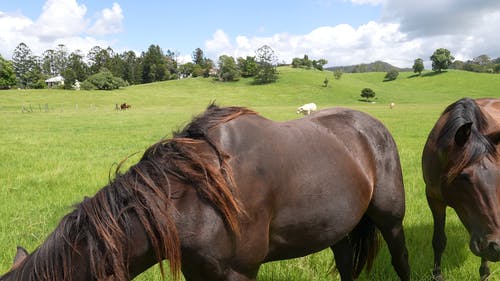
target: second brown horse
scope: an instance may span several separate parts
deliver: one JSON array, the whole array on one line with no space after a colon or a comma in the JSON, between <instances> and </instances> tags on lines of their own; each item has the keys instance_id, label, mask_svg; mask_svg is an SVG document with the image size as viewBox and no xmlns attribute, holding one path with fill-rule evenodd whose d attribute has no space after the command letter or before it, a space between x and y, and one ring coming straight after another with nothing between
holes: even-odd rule
<instances>
[{"instance_id":1,"label":"second brown horse","mask_svg":"<svg viewBox=\"0 0 500 281\"><path fill-rule=\"evenodd\" d=\"M490 273L487 261L500 261L500 146L500 99L476 99L464 98L448 106L438 120L430 133L423 152L422 165L428 203L434 219L434 231L432 243L434 251L434 279L439 280L443 279L441 272L441 258L446 245L445 225L446 207L451 206L456 212L458 216L470 234L470 248L474 254L482 258L480 273L482 280L486 280Z\"/></svg>"}]
</instances>

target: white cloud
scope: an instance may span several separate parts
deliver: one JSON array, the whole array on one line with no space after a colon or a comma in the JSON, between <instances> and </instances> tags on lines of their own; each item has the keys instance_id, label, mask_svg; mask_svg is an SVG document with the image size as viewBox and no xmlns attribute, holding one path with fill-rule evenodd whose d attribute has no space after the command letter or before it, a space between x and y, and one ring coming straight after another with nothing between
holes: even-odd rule
<instances>
[{"instance_id":1,"label":"white cloud","mask_svg":"<svg viewBox=\"0 0 500 281\"><path fill-rule=\"evenodd\" d=\"M304 35L292 35L285 33L276 34L270 37L253 37L249 38L241 35L237 36L234 43L226 36L219 36L226 33L218 29L212 40L207 41L206 48L208 54L215 58L222 54L226 54L236 57L249 55L253 56L258 48L265 44L270 46L276 53L281 61L290 62L295 57L302 57L305 53L312 59L318 59L323 58L328 60L330 65L339 65L363 63L378 60L385 60L391 63L405 66L416 58L416 54L420 52L422 44L419 40L407 40L406 35L400 32L398 24L382 24L374 22L370 22L357 28L344 24L319 27ZM221 43L215 39L220 37Z\"/></svg>"},{"instance_id":2,"label":"white cloud","mask_svg":"<svg viewBox=\"0 0 500 281\"><path fill-rule=\"evenodd\" d=\"M224 54L228 52L233 48L228 35L222 30L218 29L213 35L212 39L207 41L206 41L205 45L208 50L217 50L219 54Z\"/></svg>"},{"instance_id":3,"label":"white cloud","mask_svg":"<svg viewBox=\"0 0 500 281\"><path fill-rule=\"evenodd\" d=\"M106 9L102 10L100 18L96 21L94 25L89 29L89 33L95 35L104 35L118 33L122 31L122 27L123 15L122 10L119 4L113 3L112 9Z\"/></svg>"},{"instance_id":4,"label":"white cloud","mask_svg":"<svg viewBox=\"0 0 500 281\"><path fill-rule=\"evenodd\" d=\"M221 30L218 30L211 40L206 42L207 53L216 59L221 53L236 57L250 55L255 55L255 50L265 44L271 46L279 57L279 61L291 62L294 57L301 57L307 53L311 59L326 58L330 65L345 65L371 62L377 60L383 60L401 67L411 67L415 58L421 58L428 63L433 52L438 48L448 48L458 60L468 60L485 53L493 58L500 57L500 34L497 29L500 24L500 0L471 1L467 0L423 0L419 1L401 0L341 0L359 4L383 5L383 15L381 21L372 21L356 27L346 24L319 27L306 34L297 34L279 33L266 37L252 37L241 35L231 38ZM334 0L319 0L315 3L326 5Z\"/></svg>"},{"instance_id":5,"label":"white cloud","mask_svg":"<svg viewBox=\"0 0 500 281\"><path fill-rule=\"evenodd\" d=\"M42 41L52 41L58 38L62 38L79 34L85 31L87 24L85 17L87 9L84 5L80 5L74 0L49 0L44 4L42 13L35 23L23 32L39 38Z\"/></svg>"},{"instance_id":6,"label":"white cloud","mask_svg":"<svg viewBox=\"0 0 500 281\"><path fill-rule=\"evenodd\" d=\"M10 58L15 48L22 42L26 44L32 51L36 55L40 55L46 50L56 48L58 44L63 44L71 51L80 50L85 54L93 47L97 45L103 47L110 46L112 42L108 40L103 40L93 37L93 35L101 35L119 32L122 28L123 16L121 8L118 3L113 4L112 8L102 10L99 14L99 17L93 21L87 15L87 9L85 5L78 4L77 0L47 0L44 5L40 15L35 21L19 13L11 14L0 11L0 54L6 58Z\"/></svg>"},{"instance_id":7,"label":"white cloud","mask_svg":"<svg viewBox=\"0 0 500 281\"><path fill-rule=\"evenodd\" d=\"M27 39L31 41L34 37L30 36L22 36L23 31L28 27L33 25L33 21L28 18L21 15L11 15L1 12L0 13L0 54L6 54L5 49L12 48L10 51L12 51L15 46L21 42L21 39Z\"/></svg>"}]
</instances>

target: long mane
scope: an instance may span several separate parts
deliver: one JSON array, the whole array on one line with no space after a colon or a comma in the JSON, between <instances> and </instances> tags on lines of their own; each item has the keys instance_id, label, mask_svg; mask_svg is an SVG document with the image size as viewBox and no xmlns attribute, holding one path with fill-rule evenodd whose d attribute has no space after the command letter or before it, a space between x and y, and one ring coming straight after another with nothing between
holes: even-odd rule
<instances>
[{"instance_id":1,"label":"long mane","mask_svg":"<svg viewBox=\"0 0 500 281\"><path fill-rule=\"evenodd\" d=\"M437 146L440 151L448 151L448 157L449 165L446 177L447 182L450 183L466 167L476 162L485 157L496 157L496 150L494 145L484 134L488 127L488 122L486 117L474 100L469 98L464 98L448 106L445 110L442 115L447 117L437 138ZM456 147L454 141L457 130L463 125L472 121L471 133L468 142L462 147Z\"/></svg>"},{"instance_id":2,"label":"long mane","mask_svg":"<svg viewBox=\"0 0 500 281\"><path fill-rule=\"evenodd\" d=\"M98 280L128 280L129 254L131 222L138 219L147 233L163 276L164 271L161 261L165 259L169 260L171 274L176 280L180 279L181 256L180 241L174 221L175 211L171 203L173 199L171 181L172 177L190 187L195 188L201 200L205 200L219 212L229 228L234 234L239 235L238 215L245 214L236 196L237 192L227 160L229 156L209 137L208 133L211 128L245 114L256 114L253 111L239 107L220 108L212 103L204 113L196 117L182 130L174 133L174 138L162 140L147 149L140 161L123 174L117 174L114 180L98 192L91 198L87 198L77 205L74 210L63 218L56 229L39 248L10 274L15 274L16 279L31 280L72 280L73 257L77 248L81 257L89 258L92 277ZM193 146L204 142L208 143L220 161L218 166L205 159L194 150Z\"/></svg>"}]
</instances>

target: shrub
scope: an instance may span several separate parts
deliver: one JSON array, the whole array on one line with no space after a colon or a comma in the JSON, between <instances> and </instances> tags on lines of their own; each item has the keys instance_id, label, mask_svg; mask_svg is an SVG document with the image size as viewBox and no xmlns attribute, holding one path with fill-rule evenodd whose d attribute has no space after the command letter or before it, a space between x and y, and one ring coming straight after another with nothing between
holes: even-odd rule
<instances>
[{"instance_id":1,"label":"shrub","mask_svg":"<svg viewBox=\"0 0 500 281\"><path fill-rule=\"evenodd\" d=\"M82 88L88 90L86 89L111 90L126 86L126 82L122 79L118 77L113 76L113 75L108 69L104 69L99 72L87 78L82 84Z\"/></svg>"},{"instance_id":2,"label":"shrub","mask_svg":"<svg viewBox=\"0 0 500 281\"><path fill-rule=\"evenodd\" d=\"M397 70L393 69L393 70L388 71L385 76L385 81L390 81L394 80L398 77L399 73Z\"/></svg>"}]
</instances>

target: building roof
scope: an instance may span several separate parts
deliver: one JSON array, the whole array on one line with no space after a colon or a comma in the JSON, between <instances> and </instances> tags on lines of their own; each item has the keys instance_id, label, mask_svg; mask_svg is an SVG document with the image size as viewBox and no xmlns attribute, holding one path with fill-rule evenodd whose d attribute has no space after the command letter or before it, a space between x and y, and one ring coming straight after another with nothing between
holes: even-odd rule
<instances>
[{"instance_id":1,"label":"building roof","mask_svg":"<svg viewBox=\"0 0 500 281\"><path fill-rule=\"evenodd\" d=\"M44 81L47 83L55 83L64 81L64 77L63 77L59 75L59 76L52 77Z\"/></svg>"}]
</instances>

